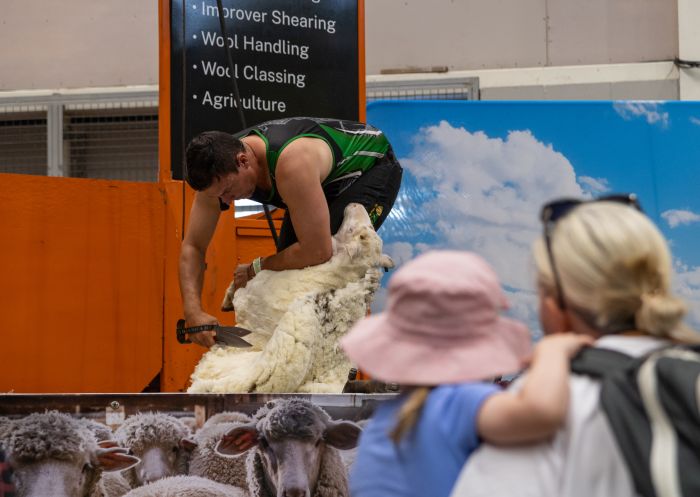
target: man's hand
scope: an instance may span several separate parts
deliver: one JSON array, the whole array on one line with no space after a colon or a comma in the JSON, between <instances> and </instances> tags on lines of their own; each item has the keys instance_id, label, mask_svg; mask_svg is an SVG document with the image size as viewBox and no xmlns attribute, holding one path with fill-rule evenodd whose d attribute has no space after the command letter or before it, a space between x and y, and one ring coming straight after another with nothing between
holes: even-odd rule
<instances>
[{"instance_id":1,"label":"man's hand","mask_svg":"<svg viewBox=\"0 0 700 497\"><path fill-rule=\"evenodd\" d=\"M252 264L239 264L236 269L234 275L234 286L236 290L240 289L245 287L250 280L254 277L254 273L252 268Z\"/></svg>"},{"instance_id":2,"label":"man's hand","mask_svg":"<svg viewBox=\"0 0 700 497\"><path fill-rule=\"evenodd\" d=\"M191 327L212 324L219 324L218 319L202 311L201 311L193 316L186 316L186 327ZM216 332L212 330L213 331L204 331L187 335L190 341L201 346L208 348L212 347L215 343L214 337L216 336Z\"/></svg>"}]
</instances>

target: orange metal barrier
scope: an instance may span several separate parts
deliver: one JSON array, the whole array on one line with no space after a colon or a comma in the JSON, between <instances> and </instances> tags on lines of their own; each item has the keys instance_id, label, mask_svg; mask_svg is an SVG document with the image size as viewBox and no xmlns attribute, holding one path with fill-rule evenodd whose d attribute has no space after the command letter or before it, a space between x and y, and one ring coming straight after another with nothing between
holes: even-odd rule
<instances>
[{"instance_id":1,"label":"orange metal barrier","mask_svg":"<svg viewBox=\"0 0 700 497\"><path fill-rule=\"evenodd\" d=\"M0 178L0 230L3 242L0 246L0 321L2 369L0 376L0 392L140 392L160 373L162 391L184 391L195 364L206 350L195 345L180 345L175 338L175 323L182 315L178 278L178 260L182 236L183 194L182 182L139 183L2 174ZM208 253L203 295L204 309L218 316L222 323L235 323L235 315L218 311L236 265L275 250L265 219L238 219L228 212L222 217ZM188 214L193 194L186 189L185 209Z\"/></svg>"},{"instance_id":2,"label":"orange metal barrier","mask_svg":"<svg viewBox=\"0 0 700 497\"><path fill-rule=\"evenodd\" d=\"M0 391L33 392L141 391L161 370L165 234L164 225L164 199L158 185L108 181L1 174L0 182L0 230L3 242L0 246L0 321L2 369L0 376Z\"/></svg>"}]
</instances>

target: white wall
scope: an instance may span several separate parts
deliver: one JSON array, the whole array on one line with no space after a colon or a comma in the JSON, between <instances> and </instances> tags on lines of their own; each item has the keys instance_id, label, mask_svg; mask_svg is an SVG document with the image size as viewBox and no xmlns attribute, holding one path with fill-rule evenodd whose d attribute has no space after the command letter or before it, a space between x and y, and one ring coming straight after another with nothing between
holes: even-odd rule
<instances>
[{"instance_id":1,"label":"white wall","mask_svg":"<svg viewBox=\"0 0 700 497\"><path fill-rule=\"evenodd\" d=\"M451 70L642 62L673 59L678 53L677 0L366 0L367 74L377 74L384 70L417 67L446 66Z\"/></svg>"},{"instance_id":2,"label":"white wall","mask_svg":"<svg viewBox=\"0 0 700 497\"><path fill-rule=\"evenodd\" d=\"M605 72L606 65L647 63L671 60L679 54L678 3L685 6L683 24L686 33L697 28L700 23L697 0L366 0L367 75L378 74L384 71L445 66L452 71L466 70L482 79L482 98L678 98L678 71L670 70L657 79L639 76L637 69L626 71L630 79L604 78L592 82L578 75ZM14 90L142 85L155 85L158 81L158 0L3 0L0 20L0 90ZM574 76L559 79L557 84L531 84L532 77L517 71L512 85L489 86L491 75L483 72L498 69L541 68L544 72L553 67L591 65L582 71L568 71ZM695 55L694 38L686 37L686 54ZM700 78L695 77L687 88L700 88Z\"/></svg>"},{"instance_id":3,"label":"white wall","mask_svg":"<svg viewBox=\"0 0 700 497\"><path fill-rule=\"evenodd\" d=\"M0 11L0 90L70 88L154 84L158 83L158 0L3 0Z\"/></svg>"}]
</instances>

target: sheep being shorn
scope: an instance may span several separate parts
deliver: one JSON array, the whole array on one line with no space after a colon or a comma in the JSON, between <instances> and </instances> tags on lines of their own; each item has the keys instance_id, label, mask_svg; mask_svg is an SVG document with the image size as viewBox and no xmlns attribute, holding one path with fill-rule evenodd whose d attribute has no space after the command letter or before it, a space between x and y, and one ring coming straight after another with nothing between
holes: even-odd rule
<instances>
[{"instance_id":1,"label":"sheep being shorn","mask_svg":"<svg viewBox=\"0 0 700 497\"><path fill-rule=\"evenodd\" d=\"M302 496L311 497L345 497L349 495L346 470L338 451L356 447L361 430L359 426L349 421L333 421L323 408L301 399L276 399L261 407L251 423L233 428L223 436L216 450L226 455L236 455L248 452L246 463L247 469L248 491L252 497Z\"/></svg>"},{"instance_id":2,"label":"sheep being shorn","mask_svg":"<svg viewBox=\"0 0 700 497\"><path fill-rule=\"evenodd\" d=\"M103 442L104 447L99 445L93 433L82 423L65 414L53 411L45 413L36 413L14 421L6 446L10 462L14 468L16 492L17 497L87 497L94 494L103 471L119 471L127 469L138 463L139 459L126 453L128 449L117 447L114 443Z\"/></svg>"},{"instance_id":3,"label":"sheep being shorn","mask_svg":"<svg viewBox=\"0 0 700 497\"><path fill-rule=\"evenodd\" d=\"M208 479L195 476L176 476L166 478L130 491L125 497L247 497L247 493L243 489L215 482Z\"/></svg>"},{"instance_id":4,"label":"sheep being shorn","mask_svg":"<svg viewBox=\"0 0 700 497\"><path fill-rule=\"evenodd\" d=\"M189 452L192 448L189 439L191 435L190 429L181 421L177 418L163 413L140 413L129 417L115 432L115 439L123 446L131 450L141 461L138 465L123 473L132 489L165 477L186 474Z\"/></svg>"},{"instance_id":5,"label":"sheep being shorn","mask_svg":"<svg viewBox=\"0 0 700 497\"><path fill-rule=\"evenodd\" d=\"M298 270L262 271L233 297L238 325L258 332L246 337L253 345L252 350L216 346L204 355L194 372L189 392L331 392L340 393L351 365L338 346L338 341L356 321L365 315L381 279L381 268L394 267L391 259L382 253L382 241L372 227L368 214L360 204L351 204L346 208L343 223L333 238L334 254L327 263ZM230 305L232 289L230 287L223 307Z\"/></svg>"}]
</instances>

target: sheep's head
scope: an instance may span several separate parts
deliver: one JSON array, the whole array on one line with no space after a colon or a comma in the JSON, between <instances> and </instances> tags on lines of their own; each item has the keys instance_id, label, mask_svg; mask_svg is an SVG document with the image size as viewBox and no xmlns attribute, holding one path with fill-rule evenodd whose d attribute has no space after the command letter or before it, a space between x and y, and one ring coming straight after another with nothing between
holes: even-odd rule
<instances>
[{"instance_id":1,"label":"sheep's head","mask_svg":"<svg viewBox=\"0 0 700 497\"><path fill-rule=\"evenodd\" d=\"M139 462L138 458L127 454L127 450L118 446L114 441L105 441L98 443L93 433L82 423L67 415L55 412L35 413L15 422L6 447L9 454L9 460L14 469L16 492L17 497L28 497L50 495L57 497L81 497L89 495L103 471L120 471L131 467Z\"/></svg>"},{"instance_id":2,"label":"sheep's head","mask_svg":"<svg viewBox=\"0 0 700 497\"><path fill-rule=\"evenodd\" d=\"M176 418L162 413L141 413L129 417L117 430L115 434L117 439L123 446L128 448L141 459L140 463L125 474L133 488L170 476L186 473L187 460L193 447L190 437L191 433L189 429L183 422Z\"/></svg>"},{"instance_id":3,"label":"sheep's head","mask_svg":"<svg viewBox=\"0 0 700 497\"><path fill-rule=\"evenodd\" d=\"M393 263L388 257L382 255L382 241L374 229L368 214L364 207L357 203L351 203L345 208L343 221L337 232L333 237L333 254L346 253L351 260L359 260L366 261L371 265L380 265L384 267L393 267Z\"/></svg>"},{"instance_id":4,"label":"sheep's head","mask_svg":"<svg viewBox=\"0 0 700 497\"><path fill-rule=\"evenodd\" d=\"M230 456L241 454L253 448L257 449L264 468L267 484L272 487L278 496L303 497L313 494L319 475L325 451L330 447L341 449L350 449L356 446L361 430L360 426L348 421L333 421L321 408L301 399L285 399L261 409L264 415L256 414L256 421L232 429L225 434L216 446L216 452Z\"/></svg>"},{"instance_id":5,"label":"sheep's head","mask_svg":"<svg viewBox=\"0 0 700 497\"><path fill-rule=\"evenodd\" d=\"M88 418L83 418L78 421L83 423L85 427L89 429L95 436L98 442L112 440L114 436L110 428L102 423L92 420Z\"/></svg>"}]
</instances>

